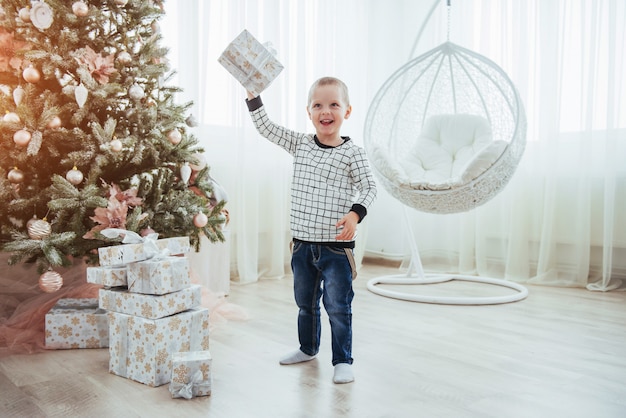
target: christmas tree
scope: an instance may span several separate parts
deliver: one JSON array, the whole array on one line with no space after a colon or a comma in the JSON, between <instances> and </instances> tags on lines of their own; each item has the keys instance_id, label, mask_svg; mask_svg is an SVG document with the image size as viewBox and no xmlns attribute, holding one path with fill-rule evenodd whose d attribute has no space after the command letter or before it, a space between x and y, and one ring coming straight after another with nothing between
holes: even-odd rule
<instances>
[{"instance_id":1,"label":"christmas tree","mask_svg":"<svg viewBox=\"0 0 626 418\"><path fill-rule=\"evenodd\" d=\"M108 238L100 232L107 228L118 228L144 235L156 231L160 237L188 236L197 251L202 233L212 242L223 241L224 201L215 201L214 185L197 139L189 132L194 123L189 111L192 103L178 104L173 100L180 89L167 84L174 73L168 66L158 23L164 12L160 0L48 0L42 1L0 0L0 107L5 113L0 119L0 242L2 250L12 253L9 263L36 262L40 273L56 266L68 266L75 257L97 263L97 247L120 244L120 238Z\"/></svg>"}]
</instances>

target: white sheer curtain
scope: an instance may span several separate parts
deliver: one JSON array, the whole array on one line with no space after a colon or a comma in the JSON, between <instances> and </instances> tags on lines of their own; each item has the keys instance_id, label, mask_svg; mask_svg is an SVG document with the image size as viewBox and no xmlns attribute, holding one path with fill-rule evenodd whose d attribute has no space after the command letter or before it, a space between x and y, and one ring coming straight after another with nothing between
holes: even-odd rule
<instances>
[{"instance_id":1,"label":"white sheer curtain","mask_svg":"<svg viewBox=\"0 0 626 418\"><path fill-rule=\"evenodd\" d=\"M626 4L620 0L464 0L452 0L450 40L484 55L499 64L517 85L526 108L528 123L528 146L518 171L505 190L489 203L471 212L455 215L432 215L414 212L410 213L425 268L501 277L516 281L607 290L618 285L616 278L626 276L626 105L626 85L622 79L626 71ZM322 75L336 75L348 83L355 112L343 130L359 143L369 103L386 78L408 60L446 40L448 28L445 0L441 0L416 45L415 37L434 0L353 1L311 0L187 0L166 2L165 38L172 46L172 66L180 71L176 84L184 88L183 98L195 101L194 114L201 124L196 131L205 146L214 177L227 189L230 199L233 272L240 282L256 281L259 277L280 277L288 273L288 221L290 157L258 137L252 128L243 101L244 91L216 61L223 48L245 27L262 41L271 41L286 69L263 96L272 119L297 130L311 130L304 108L309 84ZM400 204L382 190L361 231L358 248L378 256L400 258L408 255Z\"/></svg>"},{"instance_id":2,"label":"white sheer curtain","mask_svg":"<svg viewBox=\"0 0 626 418\"><path fill-rule=\"evenodd\" d=\"M626 242L626 168L626 86L623 81L626 70L626 3L614 0L588 1L456 1L452 0L450 40L483 54L499 64L509 75L517 86L525 104L528 121L528 144L523 160L513 180L501 194L485 205L471 212L455 215L413 214L413 225L425 269L476 274L544 285L586 287L596 290L607 290L619 286L618 276L623 277ZM441 7L431 20L446 21L443 1ZM436 45L425 41L418 45L418 54ZM430 31L443 31L436 23L429 25Z\"/></svg>"},{"instance_id":3,"label":"white sheer curtain","mask_svg":"<svg viewBox=\"0 0 626 418\"><path fill-rule=\"evenodd\" d=\"M271 118L290 128L306 132L312 129L306 113L306 100L309 86L318 78L327 75L339 77L349 85L354 114L344 125L343 134L352 136L356 142L362 144L362 128L367 108L366 71L362 64L367 55L367 21L360 1L220 0L186 0L182 2L166 2L166 18L161 26L167 44L171 46L172 67L180 72L174 83L185 90L181 100L194 100L194 114L200 123L195 132L204 145L212 176L225 188L229 195L232 273L233 279L242 283L255 281L262 277L281 277L289 272L289 213L291 156L259 136L254 129L244 103L245 91L217 61L222 51L243 29L247 29L261 42L271 42L285 68L279 77L262 96ZM359 233L365 238L366 225L362 225ZM362 254L365 245L358 245Z\"/></svg>"}]
</instances>

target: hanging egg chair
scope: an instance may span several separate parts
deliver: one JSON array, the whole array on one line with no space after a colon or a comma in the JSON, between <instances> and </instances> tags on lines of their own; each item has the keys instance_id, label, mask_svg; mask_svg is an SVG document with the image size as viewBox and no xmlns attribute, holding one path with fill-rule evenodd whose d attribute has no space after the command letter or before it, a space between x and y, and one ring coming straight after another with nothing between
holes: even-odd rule
<instances>
[{"instance_id":1,"label":"hanging egg chair","mask_svg":"<svg viewBox=\"0 0 626 418\"><path fill-rule=\"evenodd\" d=\"M373 168L384 188L393 196L408 206L430 213L454 213L468 211L486 202L503 189L513 175L525 148L526 119L523 107L514 85L502 69L485 57L450 42L441 45L405 64L386 81L375 97L369 109L365 125L364 140Z\"/></svg>"},{"instance_id":2,"label":"hanging egg chair","mask_svg":"<svg viewBox=\"0 0 626 418\"><path fill-rule=\"evenodd\" d=\"M443 214L466 212L486 203L505 187L514 173L524 151L526 134L526 119L523 105L514 84L502 69L488 58L448 41L410 61L395 72L383 85L373 99L366 118L364 133L364 142L374 174L381 185L395 198L408 207L425 212ZM407 229L411 246L411 267L407 275L389 276L370 280L367 287L372 292L395 298L420 302L455 304L487 304L511 302L525 298L528 292L524 287L509 281L474 276L454 275L424 275L407 214ZM456 279L494 284L515 289L517 293L501 297L469 298L439 298L392 291L381 288L376 284L428 284Z\"/></svg>"}]
</instances>

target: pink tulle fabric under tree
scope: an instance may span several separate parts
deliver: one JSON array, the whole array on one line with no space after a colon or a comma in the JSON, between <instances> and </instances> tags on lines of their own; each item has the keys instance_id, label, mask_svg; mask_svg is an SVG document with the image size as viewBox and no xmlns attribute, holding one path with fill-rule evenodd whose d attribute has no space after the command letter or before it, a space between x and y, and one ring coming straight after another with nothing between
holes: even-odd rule
<instances>
[{"instance_id":1,"label":"pink tulle fabric under tree","mask_svg":"<svg viewBox=\"0 0 626 418\"><path fill-rule=\"evenodd\" d=\"M62 298L97 298L100 285L86 283L86 264L81 260L75 260L73 267L54 269L62 275L64 283L60 290L53 293L45 293L39 287L39 275L35 265L28 264L8 265L9 254L0 253L0 356L39 352L45 349L44 342L44 326L45 314ZM213 293L203 285L202 306L210 309L210 323L212 328L231 320L247 320L247 313L242 307L228 302L224 294ZM192 265L191 270L192 283L203 284L203 279L195 274Z\"/></svg>"}]
</instances>

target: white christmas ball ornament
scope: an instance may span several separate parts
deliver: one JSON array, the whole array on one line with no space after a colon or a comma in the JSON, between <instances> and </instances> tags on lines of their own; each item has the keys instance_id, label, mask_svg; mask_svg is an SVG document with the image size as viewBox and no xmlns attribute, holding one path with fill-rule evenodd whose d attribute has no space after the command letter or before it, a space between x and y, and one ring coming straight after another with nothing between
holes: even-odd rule
<instances>
[{"instance_id":1,"label":"white christmas ball ornament","mask_svg":"<svg viewBox=\"0 0 626 418\"><path fill-rule=\"evenodd\" d=\"M118 139L112 139L114 140L110 141L110 148L113 152L117 152L121 151L123 146L122 142Z\"/></svg>"},{"instance_id":2,"label":"white christmas ball ornament","mask_svg":"<svg viewBox=\"0 0 626 418\"><path fill-rule=\"evenodd\" d=\"M19 117L15 112L9 112L7 111L3 118L4 123L5 122L9 122L18 123L20 122L20 118Z\"/></svg>"},{"instance_id":3,"label":"white christmas ball ornament","mask_svg":"<svg viewBox=\"0 0 626 418\"><path fill-rule=\"evenodd\" d=\"M56 116L48 122L47 126L49 129L53 129L61 127L62 121L61 123L61 119L57 116Z\"/></svg>"},{"instance_id":4,"label":"white christmas ball ornament","mask_svg":"<svg viewBox=\"0 0 626 418\"><path fill-rule=\"evenodd\" d=\"M82 171L78 170L76 166L74 166L72 170L69 170L66 174L66 178L68 181L74 185L78 185L82 182L84 177Z\"/></svg>"},{"instance_id":5,"label":"white christmas ball ornament","mask_svg":"<svg viewBox=\"0 0 626 418\"><path fill-rule=\"evenodd\" d=\"M197 163L190 163L190 167L195 171L199 171L203 169L207 166L206 156L202 153L196 153L192 155L194 159L197 160Z\"/></svg>"},{"instance_id":6,"label":"white christmas ball ornament","mask_svg":"<svg viewBox=\"0 0 626 418\"><path fill-rule=\"evenodd\" d=\"M196 119L193 115L189 115L186 119L185 121L188 126L190 127L194 127L198 126L198 123Z\"/></svg>"},{"instance_id":7,"label":"white christmas ball ornament","mask_svg":"<svg viewBox=\"0 0 626 418\"><path fill-rule=\"evenodd\" d=\"M39 286L41 290L47 293L52 293L58 291L62 287L63 283L63 277L58 273L52 270L48 270L48 271L42 274L39 279Z\"/></svg>"},{"instance_id":8,"label":"white christmas ball ornament","mask_svg":"<svg viewBox=\"0 0 626 418\"><path fill-rule=\"evenodd\" d=\"M208 219L207 215L202 212L200 212L194 216L193 221L194 225L199 228L201 228L207 225L208 221Z\"/></svg>"},{"instance_id":9,"label":"white christmas ball ornament","mask_svg":"<svg viewBox=\"0 0 626 418\"><path fill-rule=\"evenodd\" d=\"M51 225L44 219L35 220L28 228L28 234L31 239L36 240L41 240L48 237L51 233Z\"/></svg>"},{"instance_id":10,"label":"white christmas ball ornament","mask_svg":"<svg viewBox=\"0 0 626 418\"><path fill-rule=\"evenodd\" d=\"M135 84L129 88L128 93L130 97L134 100L141 100L145 95L145 93L142 87L137 84Z\"/></svg>"},{"instance_id":11,"label":"white christmas ball ornament","mask_svg":"<svg viewBox=\"0 0 626 418\"><path fill-rule=\"evenodd\" d=\"M26 7L25 7L21 9L20 9L18 14L20 19L24 22L29 22L30 20L30 8Z\"/></svg>"},{"instance_id":12,"label":"white christmas ball ornament","mask_svg":"<svg viewBox=\"0 0 626 418\"><path fill-rule=\"evenodd\" d=\"M128 0L115 0L115 4L119 6L125 6L128 2Z\"/></svg>"},{"instance_id":13,"label":"white christmas ball ornament","mask_svg":"<svg viewBox=\"0 0 626 418\"><path fill-rule=\"evenodd\" d=\"M79 17L83 17L87 15L88 13L88 8L87 4L82 1L78 1L72 4L72 11L75 15Z\"/></svg>"},{"instance_id":14,"label":"white christmas ball ornament","mask_svg":"<svg viewBox=\"0 0 626 418\"><path fill-rule=\"evenodd\" d=\"M126 65L132 62L132 57L127 51L123 51L118 54L117 59L121 64Z\"/></svg>"},{"instance_id":15,"label":"white christmas ball ornament","mask_svg":"<svg viewBox=\"0 0 626 418\"><path fill-rule=\"evenodd\" d=\"M174 145L176 145L180 143L182 139L182 135L178 129L174 129L167 134L168 140Z\"/></svg>"},{"instance_id":16,"label":"white christmas ball ornament","mask_svg":"<svg viewBox=\"0 0 626 418\"><path fill-rule=\"evenodd\" d=\"M25 178L23 171L22 171L16 167L15 167L9 171L7 175L7 179L8 179L10 183L17 184L22 183L24 180L24 176Z\"/></svg>"},{"instance_id":17,"label":"white christmas ball ornament","mask_svg":"<svg viewBox=\"0 0 626 418\"><path fill-rule=\"evenodd\" d=\"M36 83L40 80L41 76L38 70L31 65L30 65L23 71L22 75L25 81L29 83Z\"/></svg>"},{"instance_id":18,"label":"white christmas ball ornament","mask_svg":"<svg viewBox=\"0 0 626 418\"><path fill-rule=\"evenodd\" d=\"M29 220L27 221L26 225L27 229L29 229L31 228L33 223L38 220L37 216L36 215L32 215L34 216Z\"/></svg>"},{"instance_id":19,"label":"white christmas ball ornament","mask_svg":"<svg viewBox=\"0 0 626 418\"><path fill-rule=\"evenodd\" d=\"M22 147L27 145L30 141L32 136L30 132L26 130L22 129L15 132L13 138L15 144Z\"/></svg>"}]
</instances>

